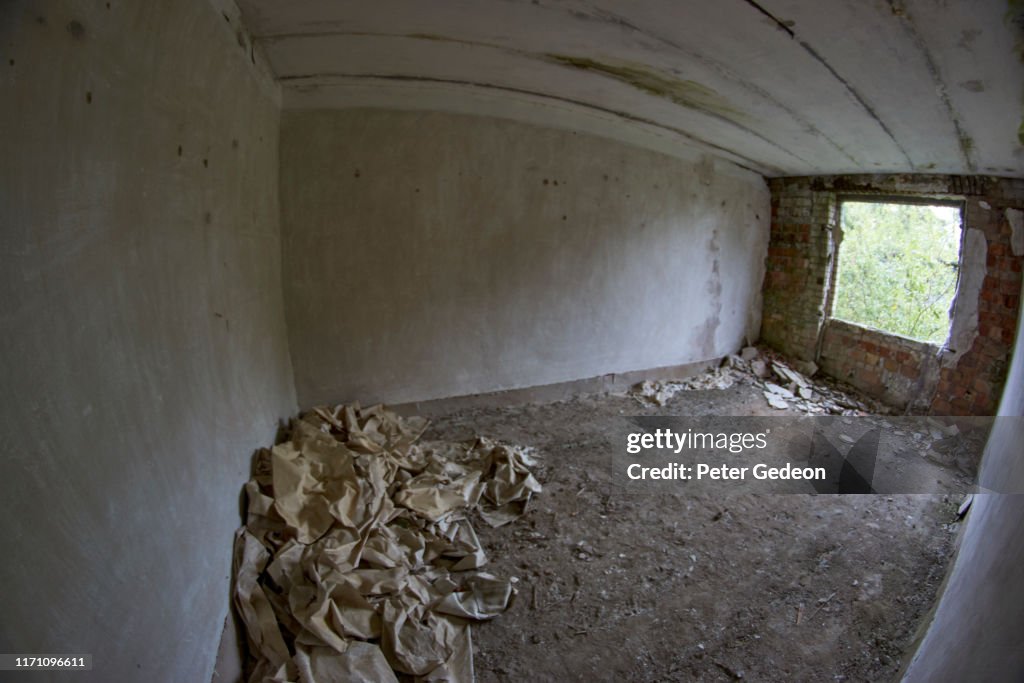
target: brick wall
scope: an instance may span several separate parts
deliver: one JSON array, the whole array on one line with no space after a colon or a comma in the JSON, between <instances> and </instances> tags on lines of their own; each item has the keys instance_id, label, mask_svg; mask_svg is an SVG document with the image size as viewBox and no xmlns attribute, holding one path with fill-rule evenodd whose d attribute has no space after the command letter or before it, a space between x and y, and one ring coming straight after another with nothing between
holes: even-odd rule
<instances>
[{"instance_id":1,"label":"brick wall","mask_svg":"<svg viewBox=\"0 0 1024 683\"><path fill-rule=\"evenodd\" d=\"M1012 231L1006 210L1024 208L1024 180L971 176L872 175L783 178L770 180L772 195L772 225L766 267L761 339L789 356L817 362L825 372L908 412L959 415L994 415L1006 372L1020 303L1023 236L1018 237L1018 254L1011 247ZM943 348L828 318L833 289L839 200L845 195L877 197L880 202L901 197L960 200L964 203L964 253L950 341Z\"/></svg>"},{"instance_id":2,"label":"brick wall","mask_svg":"<svg viewBox=\"0 0 1024 683\"><path fill-rule=\"evenodd\" d=\"M818 362L823 372L848 383L866 393L898 408L906 408L915 404L915 398L933 382L938 362L936 357L937 347L927 343L901 337L833 318L824 327L820 354Z\"/></svg>"},{"instance_id":3,"label":"brick wall","mask_svg":"<svg viewBox=\"0 0 1024 683\"><path fill-rule=\"evenodd\" d=\"M987 198L968 201L965 213L965 222L983 232L987 243L986 270L977 304L977 336L971 346L961 355L956 364L942 367L931 407L935 414L969 415L974 414L994 414L1009 364L1020 304L1022 256L1013 254L1011 246L1011 227L1000 207L1020 207L1022 203L1019 190L1016 197L991 195Z\"/></svg>"},{"instance_id":4,"label":"brick wall","mask_svg":"<svg viewBox=\"0 0 1024 683\"><path fill-rule=\"evenodd\" d=\"M763 341L793 357L805 360L814 360L831 270L829 266L833 247L830 225L837 219L835 195L811 190L809 179L778 179L770 182L772 219L765 275L761 336Z\"/></svg>"}]
</instances>

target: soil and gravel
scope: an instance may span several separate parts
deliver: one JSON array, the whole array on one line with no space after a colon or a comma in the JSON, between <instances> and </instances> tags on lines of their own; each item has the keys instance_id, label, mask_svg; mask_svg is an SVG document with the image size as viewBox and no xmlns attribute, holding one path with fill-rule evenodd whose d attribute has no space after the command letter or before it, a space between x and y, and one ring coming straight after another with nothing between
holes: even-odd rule
<instances>
[{"instance_id":1,"label":"soil and gravel","mask_svg":"<svg viewBox=\"0 0 1024 683\"><path fill-rule=\"evenodd\" d=\"M592 395L552 403L469 409L435 416L425 438L460 440L481 435L536 448L543 461L537 474L545 488L522 519L501 528L476 525L495 574L517 577L518 597L509 612L474 628L475 665L478 681L892 681L923 617L930 610L950 560L959 528L956 511L963 498L961 493L901 495L710 494L671 488L653 490L647 495L625 495L612 482L607 453L615 438L614 417L644 415L704 416L801 414L795 406L781 412L767 404L763 384L741 379L724 388L675 391L660 407L633 395ZM928 461L941 475L950 469Z\"/></svg>"}]
</instances>

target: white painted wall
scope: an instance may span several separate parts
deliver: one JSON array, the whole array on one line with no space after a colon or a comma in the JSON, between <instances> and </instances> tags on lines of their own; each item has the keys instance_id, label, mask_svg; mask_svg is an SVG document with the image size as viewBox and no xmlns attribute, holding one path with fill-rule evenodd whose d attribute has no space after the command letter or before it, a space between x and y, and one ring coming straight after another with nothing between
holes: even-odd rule
<instances>
[{"instance_id":1,"label":"white painted wall","mask_svg":"<svg viewBox=\"0 0 1024 683\"><path fill-rule=\"evenodd\" d=\"M295 411L280 288L277 176L278 97L276 85L258 75L236 26L204 0L128 2L6 2L0 13L0 125L4 150L0 158L0 388L0 492L4 557L0 570L0 653L92 653L95 670L64 676L42 673L27 678L85 681L208 681L228 604L232 533L239 523L239 494L254 448L273 439L277 420Z\"/></svg>"},{"instance_id":2,"label":"white painted wall","mask_svg":"<svg viewBox=\"0 0 1024 683\"><path fill-rule=\"evenodd\" d=\"M996 422L987 444L979 478L982 493L975 496L958 553L931 621L904 675L903 683L925 683L953 681L976 681L980 683L1024 680L1024 651L1021 647L1021 629L1024 622L1024 523L1024 460L1021 449L1024 437L1024 323L1023 317L1018 322L1014 355L1008 374Z\"/></svg>"},{"instance_id":3,"label":"white painted wall","mask_svg":"<svg viewBox=\"0 0 1024 683\"><path fill-rule=\"evenodd\" d=\"M495 119L448 114L372 110L284 111L282 120L281 171L285 302L300 405L349 400L403 402L539 385L706 360L735 350L759 328L760 292L770 212L768 190L761 177L709 157L673 158L604 139Z\"/></svg>"}]
</instances>

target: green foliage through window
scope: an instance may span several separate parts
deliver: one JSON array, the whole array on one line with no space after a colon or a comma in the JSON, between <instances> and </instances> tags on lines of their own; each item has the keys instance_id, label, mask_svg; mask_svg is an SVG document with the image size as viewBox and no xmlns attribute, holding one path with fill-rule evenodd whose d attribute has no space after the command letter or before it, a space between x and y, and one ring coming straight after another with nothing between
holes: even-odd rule
<instances>
[{"instance_id":1,"label":"green foliage through window","mask_svg":"<svg viewBox=\"0 0 1024 683\"><path fill-rule=\"evenodd\" d=\"M839 249L833 317L915 339L942 344L948 336L950 323L949 314L957 283L960 236L960 212L958 207L850 201L844 201L841 206L842 241Z\"/></svg>"}]
</instances>

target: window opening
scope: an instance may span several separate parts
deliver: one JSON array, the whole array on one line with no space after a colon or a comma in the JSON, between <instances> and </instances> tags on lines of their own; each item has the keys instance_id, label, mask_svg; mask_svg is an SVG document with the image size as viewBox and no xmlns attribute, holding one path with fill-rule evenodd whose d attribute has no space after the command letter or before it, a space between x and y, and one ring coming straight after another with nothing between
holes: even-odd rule
<instances>
[{"instance_id":1,"label":"window opening","mask_svg":"<svg viewBox=\"0 0 1024 683\"><path fill-rule=\"evenodd\" d=\"M839 247L832 317L902 336L938 344L944 343L949 335L951 309L957 286L959 271L962 215L959 205L934 203L883 202L857 199L845 199L840 203L841 239Z\"/></svg>"}]
</instances>

